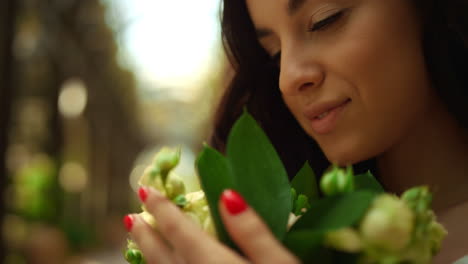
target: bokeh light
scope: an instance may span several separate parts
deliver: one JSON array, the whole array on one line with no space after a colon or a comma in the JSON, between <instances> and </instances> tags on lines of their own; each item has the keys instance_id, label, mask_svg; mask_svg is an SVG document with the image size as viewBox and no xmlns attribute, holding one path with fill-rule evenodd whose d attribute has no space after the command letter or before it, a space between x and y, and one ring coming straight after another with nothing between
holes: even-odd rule
<instances>
[{"instance_id":1,"label":"bokeh light","mask_svg":"<svg viewBox=\"0 0 468 264\"><path fill-rule=\"evenodd\" d=\"M58 103L59 110L62 115L67 118L74 118L80 116L83 112L86 106L87 102L87 92L85 84L83 81L77 78L66 80L63 85L59 96Z\"/></svg>"},{"instance_id":2,"label":"bokeh light","mask_svg":"<svg viewBox=\"0 0 468 264\"><path fill-rule=\"evenodd\" d=\"M88 180L88 174L85 168L81 164L74 162L66 162L60 170L59 175L59 182L63 189L69 192L80 192L84 190L87 184Z\"/></svg>"}]
</instances>

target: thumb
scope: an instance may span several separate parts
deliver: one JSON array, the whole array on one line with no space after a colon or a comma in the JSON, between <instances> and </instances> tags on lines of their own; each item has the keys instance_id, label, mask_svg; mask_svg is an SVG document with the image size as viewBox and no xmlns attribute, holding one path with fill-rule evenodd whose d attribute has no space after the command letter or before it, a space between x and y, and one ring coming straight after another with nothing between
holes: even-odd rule
<instances>
[{"instance_id":1,"label":"thumb","mask_svg":"<svg viewBox=\"0 0 468 264\"><path fill-rule=\"evenodd\" d=\"M227 230L231 237L237 245L253 263L300 263L290 252L289 253L272 234L268 227L251 207L250 208L240 194L232 190L226 190L222 193L219 206L221 217Z\"/></svg>"}]
</instances>

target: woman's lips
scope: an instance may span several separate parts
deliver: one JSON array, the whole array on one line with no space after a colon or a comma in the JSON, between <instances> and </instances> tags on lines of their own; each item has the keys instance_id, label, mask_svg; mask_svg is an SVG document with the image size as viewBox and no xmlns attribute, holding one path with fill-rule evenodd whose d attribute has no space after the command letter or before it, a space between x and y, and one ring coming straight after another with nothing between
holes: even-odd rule
<instances>
[{"instance_id":1,"label":"woman's lips","mask_svg":"<svg viewBox=\"0 0 468 264\"><path fill-rule=\"evenodd\" d=\"M344 109L351 101L351 99L346 99L345 101L337 102L330 102L314 105L310 110L306 112L306 116L311 122L311 128L318 134L326 134L331 132L335 128L336 124L339 119L340 115Z\"/></svg>"}]
</instances>

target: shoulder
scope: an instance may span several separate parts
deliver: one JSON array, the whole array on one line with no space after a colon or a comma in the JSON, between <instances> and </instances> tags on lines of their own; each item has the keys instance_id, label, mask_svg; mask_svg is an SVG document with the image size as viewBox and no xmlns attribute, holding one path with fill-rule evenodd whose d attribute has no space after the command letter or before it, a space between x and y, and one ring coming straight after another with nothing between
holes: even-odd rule
<instances>
[{"instance_id":1,"label":"shoulder","mask_svg":"<svg viewBox=\"0 0 468 264\"><path fill-rule=\"evenodd\" d=\"M442 243L442 247L440 252L433 261L437 264L439 263L443 264L452 263L456 260L455 264L468 264L468 228L466 228L466 219L468 219L468 201L452 208L446 212L438 216L440 222L444 225L448 232L448 235ZM466 257L460 259L461 255Z\"/></svg>"},{"instance_id":2,"label":"shoulder","mask_svg":"<svg viewBox=\"0 0 468 264\"><path fill-rule=\"evenodd\" d=\"M466 256L460 259L453 263L454 264L468 264L468 255L466 255Z\"/></svg>"}]
</instances>

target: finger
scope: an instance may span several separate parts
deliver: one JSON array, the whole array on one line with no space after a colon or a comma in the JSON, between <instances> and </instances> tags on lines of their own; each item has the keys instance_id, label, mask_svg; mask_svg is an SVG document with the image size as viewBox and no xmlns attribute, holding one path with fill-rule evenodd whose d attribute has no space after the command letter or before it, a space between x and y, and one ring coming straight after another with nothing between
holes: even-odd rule
<instances>
[{"instance_id":1,"label":"finger","mask_svg":"<svg viewBox=\"0 0 468 264\"><path fill-rule=\"evenodd\" d=\"M174 249L177 252L189 263L246 263L243 259L232 251L227 248L206 233L191 220L176 206L159 192L152 188L141 188L139 192L140 196L145 205L148 212L152 214L158 224L158 230Z\"/></svg>"},{"instance_id":2,"label":"finger","mask_svg":"<svg viewBox=\"0 0 468 264\"><path fill-rule=\"evenodd\" d=\"M152 228L152 227L143 220L140 216L136 214L127 215L125 219L126 225L129 230L131 237L138 246L142 253L145 259L147 264L171 264L175 263L174 261L173 254L170 249L156 232Z\"/></svg>"},{"instance_id":3,"label":"finger","mask_svg":"<svg viewBox=\"0 0 468 264\"><path fill-rule=\"evenodd\" d=\"M259 217L252 208L249 207L241 196L237 192L230 190L226 190L222 193L219 206L222 219L227 230L233 240L248 257L254 263L299 263L298 259L288 251L281 244L273 235L265 223Z\"/></svg>"}]
</instances>

